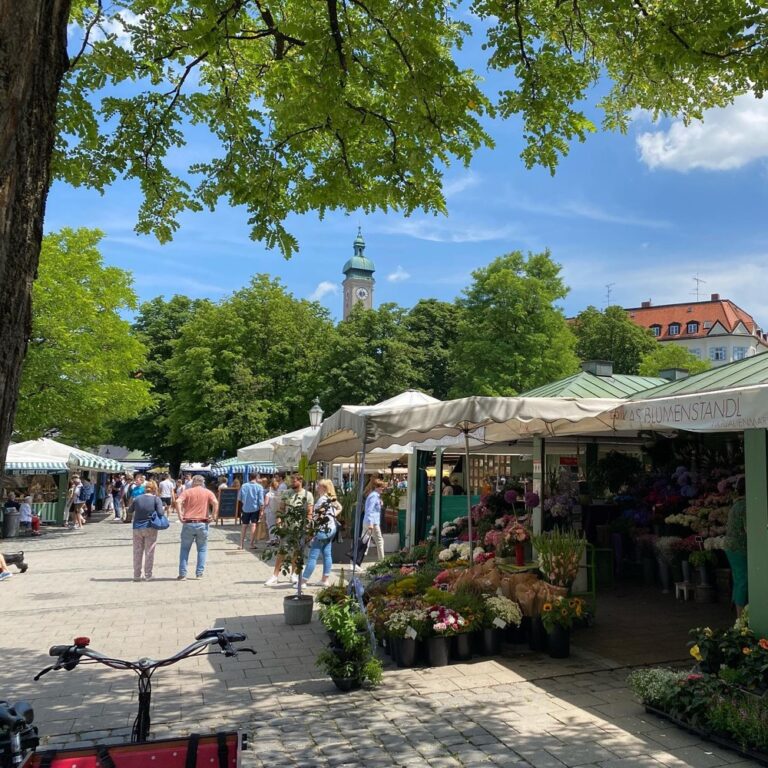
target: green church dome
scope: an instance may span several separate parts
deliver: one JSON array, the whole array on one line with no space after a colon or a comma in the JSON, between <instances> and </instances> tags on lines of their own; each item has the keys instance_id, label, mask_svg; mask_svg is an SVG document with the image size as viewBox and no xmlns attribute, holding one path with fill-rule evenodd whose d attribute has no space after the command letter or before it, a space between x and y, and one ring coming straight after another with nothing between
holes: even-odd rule
<instances>
[{"instance_id":1,"label":"green church dome","mask_svg":"<svg viewBox=\"0 0 768 768\"><path fill-rule=\"evenodd\" d=\"M357 236L354 242L354 254L345 264L342 271L346 275L353 271L359 275L360 272L372 274L375 270L374 264L371 260L364 256L365 242L362 236L361 228L359 228Z\"/></svg>"}]
</instances>

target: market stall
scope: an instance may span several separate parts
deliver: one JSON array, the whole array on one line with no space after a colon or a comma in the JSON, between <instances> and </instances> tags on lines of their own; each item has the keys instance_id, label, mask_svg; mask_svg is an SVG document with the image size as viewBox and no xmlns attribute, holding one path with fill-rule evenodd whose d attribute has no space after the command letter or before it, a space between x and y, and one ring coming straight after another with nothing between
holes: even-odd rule
<instances>
[{"instance_id":1,"label":"market stall","mask_svg":"<svg viewBox=\"0 0 768 768\"><path fill-rule=\"evenodd\" d=\"M62 524L65 519L65 507L69 476L73 472L91 471L95 474L120 472L124 469L120 463L112 459L81 450L47 438L16 443L10 446L6 455L3 489L5 495L12 491L18 496L32 495L33 508L43 522Z\"/></svg>"}]
</instances>

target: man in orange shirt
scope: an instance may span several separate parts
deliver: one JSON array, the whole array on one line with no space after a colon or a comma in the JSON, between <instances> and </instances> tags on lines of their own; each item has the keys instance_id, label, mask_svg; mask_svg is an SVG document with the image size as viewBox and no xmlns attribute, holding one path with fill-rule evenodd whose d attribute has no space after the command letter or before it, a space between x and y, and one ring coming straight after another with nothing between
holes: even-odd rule
<instances>
[{"instance_id":1,"label":"man in orange shirt","mask_svg":"<svg viewBox=\"0 0 768 768\"><path fill-rule=\"evenodd\" d=\"M192 479L192 486L184 491L176 498L175 507L182 525L179 565L179 573L177 580L186 580L188 558L194 541L197 551L196 574L197 579L203 578L207 554L209 521L216 521L218 514L218 501L215 495L205 487L204 477L196 474Z\"/></svg>"}]
</instances>

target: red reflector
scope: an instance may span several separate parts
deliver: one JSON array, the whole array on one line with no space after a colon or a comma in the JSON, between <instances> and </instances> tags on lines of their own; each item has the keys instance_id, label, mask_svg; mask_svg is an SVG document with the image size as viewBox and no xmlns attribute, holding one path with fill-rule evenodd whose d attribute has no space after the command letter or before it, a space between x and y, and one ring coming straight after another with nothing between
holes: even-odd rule
<instances>
[{"instance_id":1,"label":"red reflector","mask_svg":"<svg viewBox=\"0 0 768 768\"><path fill-rule=\"evenodd\" d=\"M74 640L74 645L78 647L84 647L90 644L90 637L75 637Z\"/></svg>"}]
</instances>

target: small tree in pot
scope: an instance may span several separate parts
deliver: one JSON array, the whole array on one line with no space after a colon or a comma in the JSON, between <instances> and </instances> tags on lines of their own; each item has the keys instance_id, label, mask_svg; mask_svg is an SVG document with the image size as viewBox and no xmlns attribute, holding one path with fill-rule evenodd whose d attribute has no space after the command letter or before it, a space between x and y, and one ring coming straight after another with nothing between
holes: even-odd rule
<instances>
[{"instance_id":1,"label":"small tree in pot","mask_svg":"<svg viewBox=\"0 0 768 768\"><path fill-rule=\"evenodd\" d=\"M327 530L328 518L321 510L313 511L313 499L311 494L303 489L303 479L299 476L294 476L294 489L285 496L282 510L272 531L279 541L276 546L267 548L262 556L265 561L277 556L277 566L285 576L292 570L299 576L296 595L290 595L284 598L284 616L287 624L305 624L311 622L313 596L302 594L302 583L301 574L304 568L306 546L318 530Z\"/></svg>"}]
</instances>

